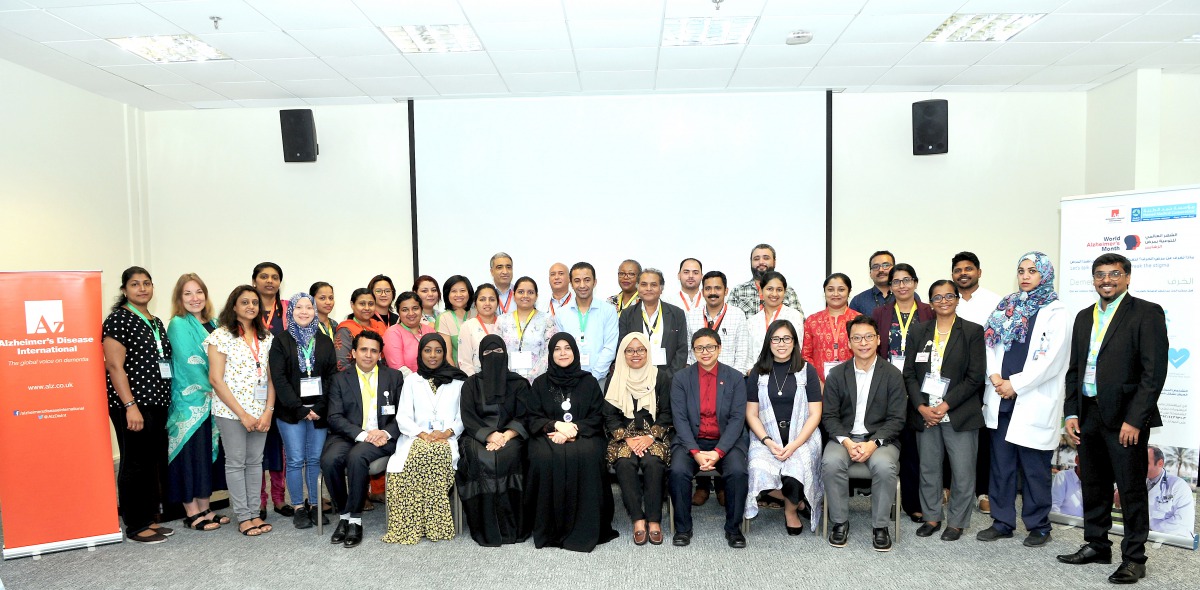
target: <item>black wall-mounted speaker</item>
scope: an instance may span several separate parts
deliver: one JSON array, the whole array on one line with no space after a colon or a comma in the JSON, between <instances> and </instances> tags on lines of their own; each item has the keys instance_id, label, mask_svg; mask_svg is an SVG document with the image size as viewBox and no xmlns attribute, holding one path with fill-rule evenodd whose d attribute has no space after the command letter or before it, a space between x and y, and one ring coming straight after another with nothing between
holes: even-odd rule
<instances>
[{"instance_id":1,"label":"black wall-mounted speaker","mask_svg":"<svg viewBox=\"0 0 1200 590\"><path fill-rule=\"evenodd\" d=\"M913 155L925 155L944 154L948 152L948 101L943 99L933 99L912 103L912 121Z\"/></svg>"},{"instance_id":2,"label":"black wall-mounted speaker","mask_svg":"<svg viewBox=\"0 0 1200 590\"><path fill-rule=\"evenodd\" d=\"M316 162L319 149L317 142L313 113L311 109L290 109L279 111L283 150L285 162Z\"/></svg>"}]
</instances>

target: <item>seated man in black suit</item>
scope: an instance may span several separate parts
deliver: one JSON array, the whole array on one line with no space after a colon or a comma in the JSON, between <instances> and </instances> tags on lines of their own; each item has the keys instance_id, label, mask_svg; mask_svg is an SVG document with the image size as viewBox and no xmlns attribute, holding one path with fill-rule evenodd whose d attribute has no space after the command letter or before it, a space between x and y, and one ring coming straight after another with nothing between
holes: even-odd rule
<instances>
[{"instance_id":1,"label":"seated man in black suit","mask_svg":"<svg viewBox=\"0 0 1200 590\"><path fill-rule=\"evenodd\" d=\"M832 547L845 547L848 540L848 470L853 462L866 463L872 475L871 498L873 529L873 548L877 551L889 551L892 544L889 531L889 510L894 502L899 458L898 438L906 422L907 394L901 371L877 355L878 328L874 320L867 316L857 316L846 324L854 358L831 369L825 383L822 423L830 436L822 460L822 473L831 529L828 540Z\"/></svg>"},{"instance_id":2,"label":"seated man in black suit","mask_svg":"<svg viewBox=\"0 0 1200 590\"><path fill-rule=\"evenodd\" d=\"M677 546L689 545L692 535L691 500L693 479L698 471L719 470L727 491L725 534L728 544L735 548L745 548L746 540L740 530L748 489L747 453L748 439L745 433L746 398L744 376L735 369L718 362L721 347L719 335L713 329L701 328L692 336L692 348L698 363L686 367L676 374L671 384L671 408L676 435L672 442L672 454L669 475L669 489L674 506L675 535L672 543Z\"/></svg>"},{"instance_id":3,"label":"seated man in black suit","mask_svg":"<svg viewBox=\"0 0 1200 590\"><path fill-rule=\"evenodd\" d=\"M365 330L353 339L354 366L337 374L333 379L328 401L328 436L321 458L321 469L336 510L340 512L340 519L331 538L332 543L342 543L348 548L357 546L362 540L361 516L369 487L369 468L372 461L394 454L399 431L395 415L403 378L398 371L379 364L383 343L382 337L374 331Z\"/></svg>"}]
</instances>

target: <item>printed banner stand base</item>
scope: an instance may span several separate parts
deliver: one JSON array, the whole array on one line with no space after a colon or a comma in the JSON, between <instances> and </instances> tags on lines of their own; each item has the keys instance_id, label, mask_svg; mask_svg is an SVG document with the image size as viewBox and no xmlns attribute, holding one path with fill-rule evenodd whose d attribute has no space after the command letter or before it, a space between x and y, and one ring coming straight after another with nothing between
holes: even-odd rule
<instances>
[{"instance_id":1,"label":"printed banner stand base","mask_svg":"<svg viewBox=\"0 0 1200 590\"><path fill-rule=\"evenodd\" d=\"M123 533L117 532L108 534L79 539L75 539L21 547L3 550L3 556L4 560L26 557L37 559L40 555L55 552L86 548L91 550L100 545L123 542Z\"/></svg>"},{"instance_id":2,"label":"printed banner stand base","mask_svg":"<svg viewBox=\"0 0 1200 590\"><path fill-rule=\"evenodd\" d=\"M1150 530L1148 537L1148 543L1160 543L1193 550L1200 549L1200 536L1194 535L1190 536L1172 535ZM1081 528L1085 525L1083 518L1057 513L1051 513L1050 518L1051 522ZM1115 524L1109 529L1109 534L1124 535L1123 525Z\"/></svg>"}]
</instances>

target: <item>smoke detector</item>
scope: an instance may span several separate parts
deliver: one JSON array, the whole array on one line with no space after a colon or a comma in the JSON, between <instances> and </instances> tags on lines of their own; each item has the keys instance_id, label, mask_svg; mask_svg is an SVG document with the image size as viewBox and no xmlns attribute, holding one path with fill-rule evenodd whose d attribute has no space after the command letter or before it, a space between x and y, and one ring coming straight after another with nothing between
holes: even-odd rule
<instances>
[{"instance_id":1,"label":"smoke detector","mask_svg":"<svg viewBox=\"0 0 1200 590\"><path fill-rule=\"evenodd\" d=\"M784 42L788 45L800 45L810 43L813 39L813 33L809 31L801 30L790 32Z\"/></svg>"}]
</instances>

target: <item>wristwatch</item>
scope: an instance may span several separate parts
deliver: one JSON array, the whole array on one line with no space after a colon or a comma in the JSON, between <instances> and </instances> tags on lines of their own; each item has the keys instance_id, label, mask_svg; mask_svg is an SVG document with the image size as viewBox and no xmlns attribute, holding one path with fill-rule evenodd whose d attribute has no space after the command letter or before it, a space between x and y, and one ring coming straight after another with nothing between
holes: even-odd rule
<instances>
[{"instance_id":1,"label":"wristwatch","mask_svg":"<svg viewBox=\"0 0 1200 590\"><path fill-rule=\"evenodd\" d=\"M877 446L877 447L881 448L887 445L887 440L885 439L876 439L873 441Z\"/></svg>"}]
</instances>

